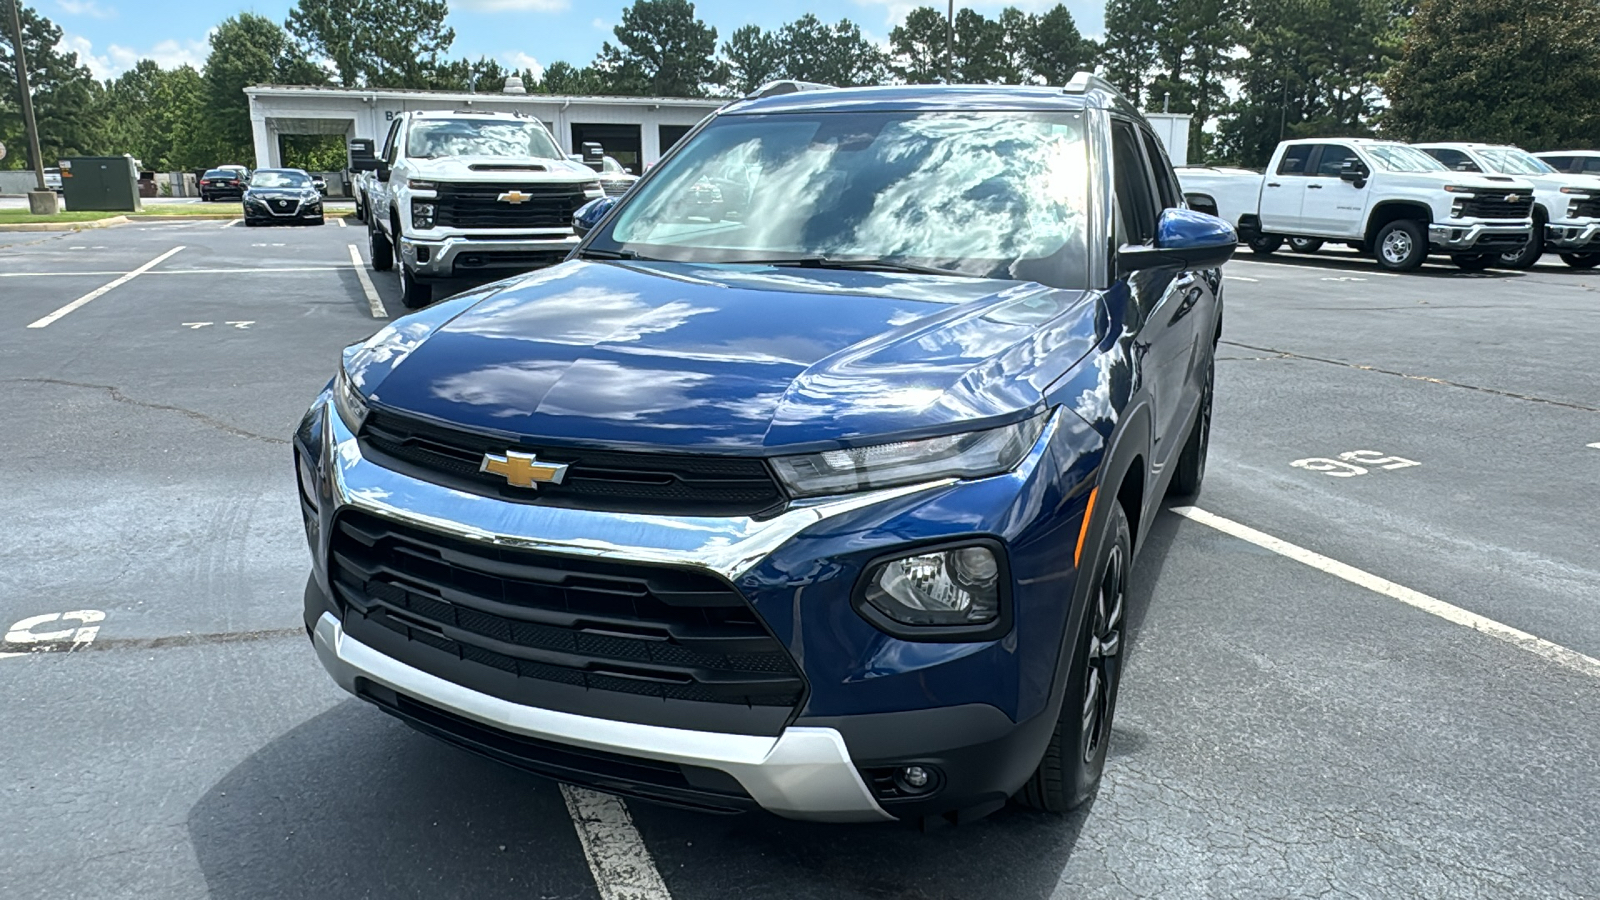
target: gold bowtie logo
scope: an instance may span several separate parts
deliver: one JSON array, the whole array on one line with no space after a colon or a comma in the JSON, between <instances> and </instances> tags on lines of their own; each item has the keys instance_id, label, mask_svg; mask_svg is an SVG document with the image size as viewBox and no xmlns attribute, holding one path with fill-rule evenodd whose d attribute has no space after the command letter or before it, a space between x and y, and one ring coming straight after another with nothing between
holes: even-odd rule
<instances>
[{"instance_id":1,"label":"gold bowtie logo","mask_svg":"<svg viewBox=\"0 0 1600 900\"><path fill-rule=\"evenodd\" d=\"M504 477L511 486L536 489L538 483L560 484L569 468L568 464L560 464L539 462L535 454L509 450L503 455L486 452L480 466L480 471Z\"/></svg>"},{"instance_id":2,"label":"gold bowtie logo","mask_svg":"<svg viewBox=\"0 0 1600 900\"><path fill-rule=\"evenodd\" d=\"M520 204L528 200L532 199L532 195L523 193L519 190L512 190L498 195L497 199L500 201L515 204Z\"/></svg>"}]
</instances>

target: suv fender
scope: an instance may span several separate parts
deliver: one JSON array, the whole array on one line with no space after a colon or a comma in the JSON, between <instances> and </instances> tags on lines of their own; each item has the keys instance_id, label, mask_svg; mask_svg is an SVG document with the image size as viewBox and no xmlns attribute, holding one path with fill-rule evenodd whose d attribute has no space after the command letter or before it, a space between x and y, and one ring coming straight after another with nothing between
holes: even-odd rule
<instances>
[{"instance_id":1,"label":"suv fender","mask_svg":"<svg viewBox=\"0 0 1600 900\"><path fill-rule=\"evenodd\" d=\"M1409 219L1421 223L1426 236L1426 226L1432 223L1432 211L1428 206L1420 201L1408 200L1393 200L1380 203L1371 210L1364 232L1363 249L1367 252L1373 252L1376 236L1383 227L1396 220Z\"/></svg>"}]
</instances>

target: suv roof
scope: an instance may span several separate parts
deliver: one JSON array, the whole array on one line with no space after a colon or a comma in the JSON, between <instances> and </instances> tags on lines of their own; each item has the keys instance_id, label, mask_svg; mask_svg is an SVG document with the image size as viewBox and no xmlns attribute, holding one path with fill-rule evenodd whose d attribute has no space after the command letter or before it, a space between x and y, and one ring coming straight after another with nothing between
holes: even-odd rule
<instances>
[{"instance_id":1,"label":"suv roof","mask_svg":"<svg viewBox=\"0 0 1600 900\"><path fill-rule=\"evenodd\" d=\"M1115 88L1098 78L1076 79L1069 87L995 85L898 85L849 88L809 89L763 97L757 96L737 101L719 111L720 115L834 111L847 104L851 111L996 110L1072 111L1087 109L1108 109L1133 114L1138 112Z\"/></svg>"},{"instance_id":2,"label":"suv roof","mask_svg":"<svg viewBox=\"0 0 1600 900\"><path fill-rule=\"evenodd\" d=\"M432 118L448 119L459 118L464 116L507 119L526 121L529 117L516 113L500 111L480 110L426 110L424 111L411 111L407 114L413 118L434 119Z\"/></svg>"}]
</instances>

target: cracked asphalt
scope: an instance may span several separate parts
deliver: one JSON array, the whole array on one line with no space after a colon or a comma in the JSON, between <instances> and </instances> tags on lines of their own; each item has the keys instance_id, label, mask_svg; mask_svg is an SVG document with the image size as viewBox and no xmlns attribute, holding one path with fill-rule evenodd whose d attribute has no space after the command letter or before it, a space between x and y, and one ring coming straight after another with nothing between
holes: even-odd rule
<instances>
[{"instance_id":1,"label":"cracked asphalt","mask_svg":"<svg viewBox=\"0 0 1600 900\"><path fill-rule=\"evenodd\" d=\"M106 612L91 642L0 659L0 886L13 898L600 897L557 786L430 741L337 690L315 661L298 619L306 562L286 438L346 345L377 329L347 255L360 228L248 229L207 221L0 240L0 377L9 426L1 431L0 624L79 609ZM902 827L809 826L762 815L716 818L629 801L631 816L672 897L883 898L1592 898L1600 895L1600 680L1171 513L1157 521L1133 575L1126 674L1105 782L1092 806L1064 818L1008 809L980 823L923 834ZM1600 276L1549 262L1528 273L1463 274L1441 265L1399 279L1332 251L1315 257L1242 257L1229 266L1210 471L1198 507L1589 656L1600 657L1600 451ZM182 252L41 329L28 324L109 281L131 270L181 244ZM385 273L373 277L392 314L399 286Z\"/></svg>"}]
</instances>

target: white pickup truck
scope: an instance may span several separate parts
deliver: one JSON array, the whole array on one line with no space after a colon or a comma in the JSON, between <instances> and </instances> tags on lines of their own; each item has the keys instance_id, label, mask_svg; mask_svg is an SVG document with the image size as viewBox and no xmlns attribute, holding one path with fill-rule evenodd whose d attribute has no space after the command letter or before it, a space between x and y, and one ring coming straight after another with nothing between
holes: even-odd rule
<instances>
[{"instance_id":1,"label":"white pickup truck","mask_svg":"<svg viewBox=\"0 0 1600 900\"><path fill-rule=\"evenodd\" d=\"M594 169L567 158L540 120L508 113L415 111L397 114L377 155L352 155L352 168L373 172L362 184L372 267L383 272L399 265L404 306L418 309L432 301L434 281L498 270L525 271L560 262L579 240L571 225L574 212L589 201L606 195Z\"/></svg>"},{"instance_id":2,"label":"white pickup truck","mask_svg":"<svg viewBox=\"0 0 1600 900\"><path fill-rule=\"evenodd\" d=\"M1241 237L1257 254L1271 254L1288 241L1296 252L1314 252L1326 242L1341 242L1374 255L1383 268L1400 271L1418 268L1430 251L1445 252L1462 269L1481 270L1498 262L1502 253L1519 251L1530 238L1533 185L1510 176L1454 173L1420 150L1401 143L1368 139L1315 139L1281 142L1264 175L1250 170L1188 167L1176 170L1191 207L1219 215L1236 226Z\"/></svg>"},{"instance_id":3,"label":"white pickup truck","mask_svg":"<svg viewBox=\"0 0 1600 900\"><path fill-rule=\"evenodd\" d=\"M1532 267L1547 249L1556 251L1565 263L1575 268L1588 269L1600 264L1600 175L1562 173L1542 160L1514 146L1453 142L1414 145L1454 171L1508 175L1528 181L1534 188L1534 229L1530 240L1520 252L1503 254L1499 265L1523 270Z\"/></svg>"}]
</instances>

